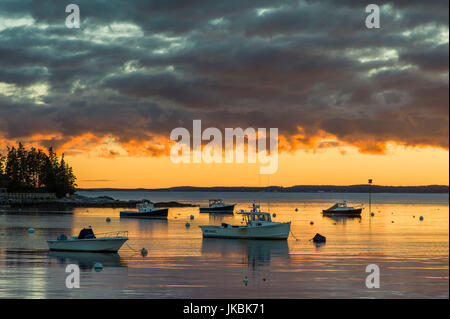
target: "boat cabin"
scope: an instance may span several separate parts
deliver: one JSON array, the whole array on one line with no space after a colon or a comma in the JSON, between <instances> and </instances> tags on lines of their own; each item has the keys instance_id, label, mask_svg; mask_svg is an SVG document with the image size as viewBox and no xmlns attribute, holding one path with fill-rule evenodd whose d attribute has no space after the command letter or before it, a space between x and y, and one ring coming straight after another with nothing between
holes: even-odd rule
<instances>
[{"instance_id":1,"label":"boat cabin","mask_svg":"<svg viewBox=\"0 0 450 319\"><path fill-rule=\"evenodd\" d=\"M347 206L347 202L345 201L337 203L336 204L327 209L328 210L334 210L349 209L353 209L353 207L349 207Z\"/></svg>"},{"instance_id":2,"label":"boat cabin","mask_svg":"<svg viewBox=\"0 0 450 319\"><path fill-rule=\"evenodd\" d=\"M243 216L243 217L246 223L249 224L257 222L272 222L270 213L256 212L239 212L238 214L244 215Z\"/></svg>"},{"instance_id":3,"label":"boat cabin","mask_svg":"<svg viewBox=\"0 0 450 319\"><path fill-rule=\"evenodd\" d=\"M209 200L209 207L221 206L225 205L222 199L213 199Z\"/></svg>"},{"instance_id":4,"label":"boat cabin","mask_svg":"<svg viewBox=\"0 0 450 319\"><path fill-rule=\"evenodd\" d=\"M78 238L79 239L95 239L96 237L93 232L92 228L83 228L80 232Z\"/></svg>"},{"instance_id":5,"label":"boat cabin","mask_svg":"<svg viewBox=\"0 0 450 319\"><path fill-rule=\"evenodd\" d=\"M154 208L154 207L153 203L147 202L148 201L141 203L137 204L138 211L141 212L149 212L153 210Z\"/></svg>"}]
</instances>

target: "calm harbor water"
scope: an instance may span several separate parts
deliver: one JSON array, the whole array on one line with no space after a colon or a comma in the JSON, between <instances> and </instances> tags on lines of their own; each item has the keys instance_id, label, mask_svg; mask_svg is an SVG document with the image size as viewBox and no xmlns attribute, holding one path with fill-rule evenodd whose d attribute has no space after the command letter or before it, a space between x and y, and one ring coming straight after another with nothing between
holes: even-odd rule
<instances>
[{"instance_id":1,"label":"calm harbor water","mask_svg":"<svg viewBox=\"0 0 450 319\"><path fill-rule=\"evenodd\" d=\"M80 208L62 211L46 209L0 209L0 298L449 298L449 194L374 194L372 209L374 217L369 216L366 194L320 193L239 193L171 192L80 192L81 195L94 196L105 195L120 199L149 199L153 201L179 201L206 205L209 198L221 198L228 202L237 203L237 209L247 209L253 199L261 203L262 209L276 214L275 221L292 221L292 233L287 241L259 241L203 239L198 225L228 223L241 224L240 216L200 214L197 208L170 208L168 221L119 219L119 209L103 208ZM128 229L130 241L116 254L74 253L48 252L46 240L55 238L60 234L77 235L81 228L91 225L96 233ZM366 204L361 218L350 219L322 217L320 211L341 200L346 200L353 205ZM81 270L80 289L68 289L65 285L67 264L78 264ZM365 267L375 263L380 269L380 288L367 289ZM317 232L327 237L326 244L318 246L309 241ZM148 248L149 256L143 257L135 251L143 247ZM97 273L93 266L98 261L105 267ZM31 235L27 230L30 226L36 229ZM248 284L244 285L242 279L248 276ZM192 224L188 229L184 224L188 221ZM112 218L109 224L104 220L108 217Z\"/></svg>"}]
</instances>

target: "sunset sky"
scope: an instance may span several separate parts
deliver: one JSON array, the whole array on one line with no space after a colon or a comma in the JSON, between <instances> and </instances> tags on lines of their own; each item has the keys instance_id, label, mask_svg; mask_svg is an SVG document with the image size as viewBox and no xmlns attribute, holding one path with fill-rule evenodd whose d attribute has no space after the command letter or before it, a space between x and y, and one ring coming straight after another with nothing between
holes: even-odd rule
<instances>
[{"instance_id":1,"label":"sunset sky","mask_svg":"<svg viewBox=\"0 0 450 319\"><path fill-rule=\"evenodd\" d=\"M65 24L67 2L1 0L0 5L0 152L19 141L44 148L51 145L65 155L77 175L79 187L104 187L235 186L326 184L346 185L366 183L368 178L381 185L408 185L449 184L449 30L448 1L380 1L380 29L366 29L366 3L357 0L303 1L276 0L178 1L77 1L81 14L81 29L68 29ZM171 130L180 126L192 131L192 120L200 119L204 128L278 128L280 136L278 170L274 175L259 175L260 164L175 164L169 159Z\"/></svg>"}]
</instances>

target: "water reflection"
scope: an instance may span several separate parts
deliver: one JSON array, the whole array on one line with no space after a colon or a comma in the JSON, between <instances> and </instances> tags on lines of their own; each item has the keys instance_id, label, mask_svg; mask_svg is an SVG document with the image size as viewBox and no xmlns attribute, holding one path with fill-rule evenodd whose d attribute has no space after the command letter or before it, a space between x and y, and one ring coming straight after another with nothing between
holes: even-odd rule
<instances>
[{"instance_id":1,"label":"water reflection","mask_svg":"<svg viewBox=\"0 0 450 319\"><path fill-rule=\"evenodd\" d=\"M93 270L95 263L100 263L105 267L127 267L126 263L121 257L118 253L102 253L80 252L63 252L51 251L48 253L48 257L56 259L59 264L78 264L81 270Z\"/></svg>"},{"instance_id":2,"label":"water reflection","mask_svg":"<svg viewBox=\"0 0 450 319\"><path fill-rule=\"evenodd\" d=\"M323 215L323 217L325 220L329 219L333 220L338 223L346 224L348 220L349 221L359 221L361 220L361 216L349 216L335 215L331 215L329 216Z\"/></svg>"},{"instance_id":3,"label":"water reflection","mask_svg":"<svg viewBox=\"0 0 450 319\"><path fill-rule=\"evenodd\" d=\"M202 254L207 256L224 258L235 257L241 257L244 263L249 265L254 269L261 266L268 266L273 257L280 257L285 259L289 259L289 247L287 241L269 240L250 240L228 239L202 238Z\"/></svg>"},{"instance_id":4,"label":"water reflection","mask_svg":"<svg viewBox=\"0 0 450 319\"><path fill-rule=\"evenodd\" d=\"M225 220L232 220L234 216L235 215L230 214L214 213L210 213L209 216L209 221L213 224L219 224L223 222Z\"/></svg>"}]
</instances>

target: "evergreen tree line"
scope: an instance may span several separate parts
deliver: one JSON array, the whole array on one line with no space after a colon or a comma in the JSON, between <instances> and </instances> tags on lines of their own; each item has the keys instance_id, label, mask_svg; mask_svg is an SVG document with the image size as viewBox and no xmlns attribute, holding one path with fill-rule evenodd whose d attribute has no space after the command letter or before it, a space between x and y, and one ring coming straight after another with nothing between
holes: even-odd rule
<instances>
[{"instance_id":1,"label":"evergreen tree line","mask_svg":"<svg viewBox=\"0 0 450 319\"><path fill-rule=\"evenodd\" d=\"M8 147L6 155L0 154L0 174L6 176L8 192L40 192L55 193L57 197L62 197L68 194L74 194L76 185L76 178L71 167L65 162L63 154L60 159L50 146L47 153L33 147L29 150L25 149L23 145L19 143L18 147Z\"/></svg>"}]
</instances>

